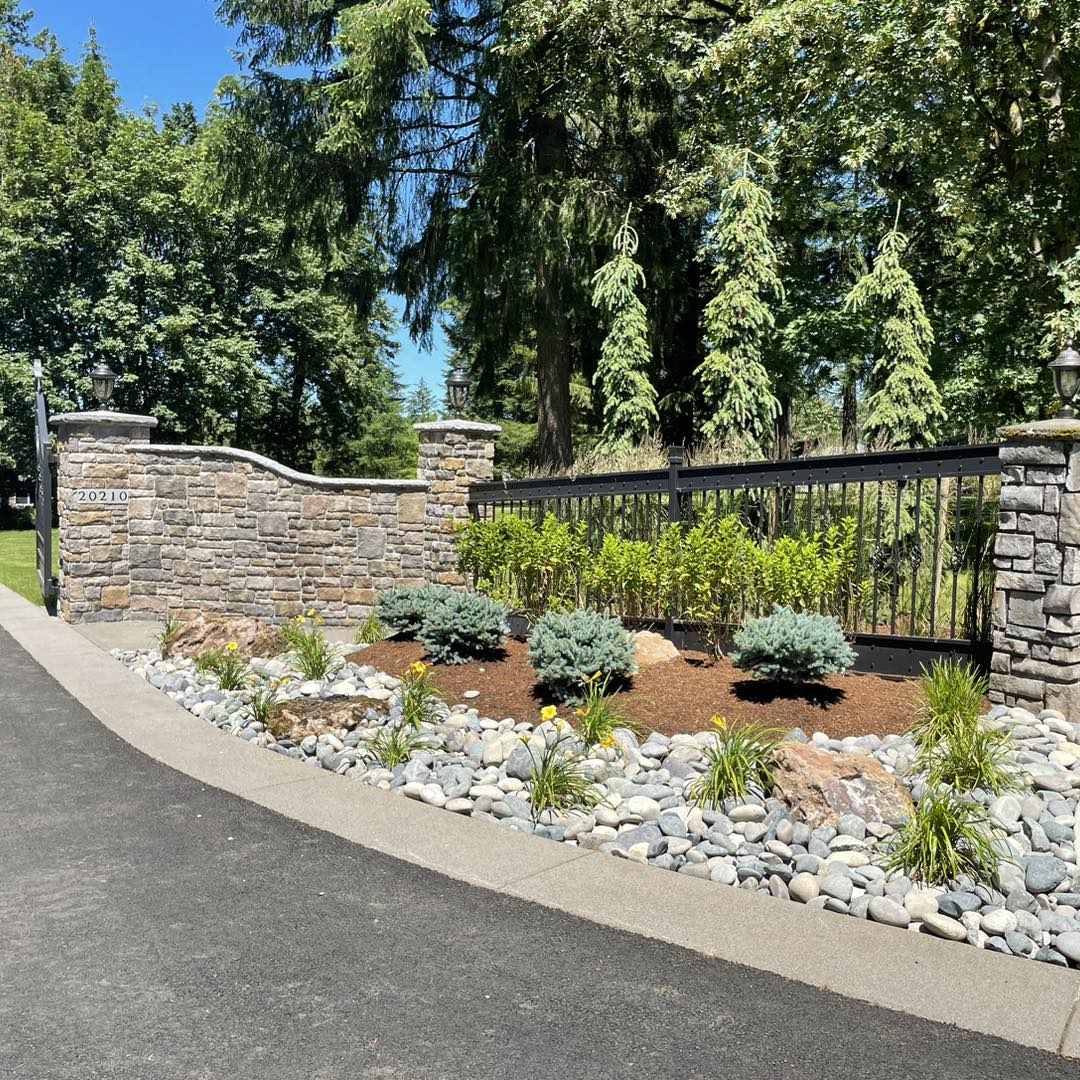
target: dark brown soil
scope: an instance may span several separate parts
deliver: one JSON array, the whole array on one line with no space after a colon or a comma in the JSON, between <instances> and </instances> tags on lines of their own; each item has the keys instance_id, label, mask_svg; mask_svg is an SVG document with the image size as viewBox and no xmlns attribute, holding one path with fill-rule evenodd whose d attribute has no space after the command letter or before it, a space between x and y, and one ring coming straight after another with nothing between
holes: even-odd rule
<instances>
[{"instance_id":1,"label":"dark brown soil","mask_svg":"<svg viewBox=\"0 0 1080 1080\"><path fill-rule=\"evenodd\" d=\"M652 666L633 678L615 700L620 711L645 729L670 734L706 730L711 716L719 715L734 723L753 721L785 729L800 727L808 734L819 730L834 738L875 733L881 735L903 731L910 724L919 694L915 682L866 674L831 677L823 683L790 689L752 679L723 659L713 662L700 654L689 654ZM466 689L480 691L469 703L496 720L509 715L519 720L535 718L541 707L552 702L529 665L526 644L510 641L489 658L455 666L434 666L434 681L447 697L457 700ZM351 658L397 675L412 661L427 658L418 643L385 641L371 646Z\"/></svg>"}]
</instances>

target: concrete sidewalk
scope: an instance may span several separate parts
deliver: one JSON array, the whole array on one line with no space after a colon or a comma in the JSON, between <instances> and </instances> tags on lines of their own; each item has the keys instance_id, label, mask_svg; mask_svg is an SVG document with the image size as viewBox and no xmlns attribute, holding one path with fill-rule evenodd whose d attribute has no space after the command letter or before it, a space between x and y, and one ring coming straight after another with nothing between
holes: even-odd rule
<instances>
[{"instance_id":1,"label":"concrete sidewalk","mask_svg":"<svg viewBox=\"0 0 1080 1080\"><path fill-rule=\"evenodd\" d=\"M256 1076L548 1077L697 1076L1051 1077L1075 1075L1075 1063L865 1004L806 986L877 984L881 996L905 1008L970 1023L981 1008L985 1027L1051 1050L1060 1046L1076 993L1077 975L778 903L493 829L295 765L221 735L104 657L70 629L12 603L0 594L0 625L8 626L116 727L149 750L186 758L185 768L298 817L338 816L323 826L483 884L483 891L283 818L155 763L116 738L1 633L4 756L0 768L0 926L0 1075L54 1077ZM706 957L707 952L776 960L781 952L803 983ZM665 938L652 941L517 899L535 899Z\"/></svg>"}]
</instances>

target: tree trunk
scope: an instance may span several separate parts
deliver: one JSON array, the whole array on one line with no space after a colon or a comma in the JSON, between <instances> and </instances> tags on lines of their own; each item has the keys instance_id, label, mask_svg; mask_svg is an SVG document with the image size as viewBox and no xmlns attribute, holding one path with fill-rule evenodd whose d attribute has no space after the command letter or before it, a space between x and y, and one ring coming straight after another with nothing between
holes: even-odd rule
<instances>
[{"instance_id":1,"label":"tree trunk","mask_svg":"<svg viewBox=\"0 0 1080 1080\"><path fill-rule=\"evenodd\" d=\"M532 117L529 126L534 142L534 166L542 208L536 258L536 363L538 390L538 460L542 467L559 470L568 468L572 462L570 401L569 323L566 313L563 285L564 267L560 255L552 251L557 232L559 176L566 164L567 136L565 117L539 116Z\"/></svg>"},{"instance_id":2,"label":"tree trunk","mask_svg":"<svg viewBox=\"0 0 1080 1080\"><path fill-rule=\"evenodd\" d=\"M849 364L845 370L842 388L841 409L842 442L843 448L847 451L854 451L857 447L857 400L856 369L854 364Z\"/></svg>"},{"instance_id":3,"label":"tree trunk","mask_svg":"<svg viewBox=\"0 0 1080 1080\"><path fill-rule=\"evenodd\" d=\"M779 396L779 408L774 423L774 452L776 460L785 460L790 458L792 450L791 439L792 402L790 394L782 392Z\"/></svg>"}]
</instances>

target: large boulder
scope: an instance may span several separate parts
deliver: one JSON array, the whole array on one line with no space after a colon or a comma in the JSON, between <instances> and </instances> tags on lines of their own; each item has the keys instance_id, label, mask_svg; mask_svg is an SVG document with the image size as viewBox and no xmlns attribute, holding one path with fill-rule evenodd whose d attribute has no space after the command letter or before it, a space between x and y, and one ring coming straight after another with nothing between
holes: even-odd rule
<instances>
[{"instance_id":1,"label":"large boulder","mask_svg":"<svg viewBox=\"0 0 1080 1080\"><path fill-rule=\"evenodd\" d=\"M638 631L632 635L635 652L635 660L639 671L663 662L676 658L680 655L678 650L671 641L665 638L661 634L651 631Z\"/></svg>"},{"instance_id":2,"label":"large boulder","mask_svg":"<svg viewBox=\"0 0 1080 1080\"><path fill-rule=\"evenodd\" d=\"M810 745L785 741L777 748L773 773L775 794L792 808L793 814L815 828L824 825L836 826L840 818L847 814L854 814L866 821L875 821L895 825L909 817L913 809L912 801L903 785L879 763L869 756L843 753L837 754L819 750Z\"/></svg>"},{"instance_id":3,"label":"large boulder","mask_svg":"<svg viewBox=\"0 0 1080 1080\"><path fill-rule=\"evenodd\" d=\"M197 656L212 649L222 648L231 642L237 642L239 654L245 659L274 656L282 651L284 646L277 628L253 618L210 618L200 615L194 619L184 623L170 639L167 652L171 655Z\"/></svg>"}]
</instances>

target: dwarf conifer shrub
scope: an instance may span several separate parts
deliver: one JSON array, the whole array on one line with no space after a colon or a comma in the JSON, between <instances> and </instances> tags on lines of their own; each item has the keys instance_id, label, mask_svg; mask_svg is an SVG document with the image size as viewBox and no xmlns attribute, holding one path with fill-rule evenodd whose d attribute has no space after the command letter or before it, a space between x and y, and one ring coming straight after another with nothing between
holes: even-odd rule
<instances>
[{"instance_id":1,"label":"dwarf conifer shrub","mask_svg":"<svg viewBox=\"0 0 1080 1080\"><path fill-rule=\"evenodd\" d=\"M587 683L599 673L601 680L618 680L636 672L634 647L630 636L618 619L591 611L580 610L569 612L549 612L536 623L528 642L531 665L552 694L561 700L577 700L582 699Z\"/></svg>"},{"instance_id":2,"label":"dwarf conifer shrub","mask_svg":"<svg viewBox=\"0 0 1080 1080\"><path fill-rule=\"evenodd\" d=\"M508 612L506 606L478 593L447 589L429 602L423 615L418 637L433 662L445 664L460 664L484 654L502 643Z\"/></svg>"},{"instance_id":3,"label":"dwarf conifer shrub","mask_svg":"<svg viewBox=\"0 0 1080 1080\"><path fill-rule=\"evenodd\" d=\"M845 672L855 661L856 655L845 639L841 626L835 618L818 614L796 613L786 607L775 604L768 615L750 620L733 641L734 649L731 658L736 667L751 671L761 679L778 682L797 683L822 679L832 674Z\"/></svg>"},{"instance_id":4,"label":"dwarf conifer shrub","mask_svg":"<svg viewBox=\"0 0 1080 1080\"><path fill-rule=\"evenodd\" d=\"M403 638L415 638L418 634L428 611L441 597L442 592L452 590L428 585L416 588L398 586L380 592L376 602L375 615L379 621Z\"/></svg>"}]
</instances>

